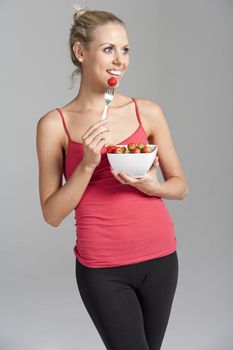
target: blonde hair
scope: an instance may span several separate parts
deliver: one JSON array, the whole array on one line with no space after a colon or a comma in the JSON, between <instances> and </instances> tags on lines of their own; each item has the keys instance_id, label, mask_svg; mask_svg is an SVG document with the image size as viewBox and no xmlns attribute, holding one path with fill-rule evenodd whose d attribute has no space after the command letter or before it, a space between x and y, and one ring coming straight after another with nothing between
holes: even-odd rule
<instances>
[{"instance_id":1,"label":"blonde hair","mask_svg":"<svg viewBox=\"0 0 233 350\"><path fill-rule=\"evenodd\" d=\"M75 5L76 12L73 15L73 24L70 29L69 45L70 49L71 59L76 68L73 72L71 76L72 84L72 89L74 85L74 79L75 75L82 74L82 66L75 55L73 49L75 42L81 42L87 51L89 48L90 44L94 38L93 35L94 30L99 26L107 24L112 22L117 23L121 25L125 28L125 23L119 18L110 12L104 11L94 10L90 10L86 7L82 8L77 5Z\"/></svg>"}]
</instances>

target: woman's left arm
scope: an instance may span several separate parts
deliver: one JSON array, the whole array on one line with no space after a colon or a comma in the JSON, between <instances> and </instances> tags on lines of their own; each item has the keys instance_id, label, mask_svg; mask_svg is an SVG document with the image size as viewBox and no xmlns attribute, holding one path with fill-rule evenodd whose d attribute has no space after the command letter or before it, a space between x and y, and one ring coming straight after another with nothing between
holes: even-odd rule
<instances>
[{"instance_id":1,"label":"woman's left arm","mask_svg":"<svg viewBox=\"0 0 233 350\"><path fill-rule=\"evenodd\" d=\"M170 199L182 199L188 194L188 185L186 180L173 144L172 138L165 118L160 106L149 100L139 99L138 101L140 113L145 115L147 119L146 121L148 128L150 131L148 138L149 144L158 144L158 152L154 162L147 174L141 179L134 179L122 172L118 174L111 169L111 171L114 177L123 184L130 184L149 196L155 196ZM157 168L159 164L164 180L163 182L159 182L157 176Z\"/></svg>"}]
</instances>

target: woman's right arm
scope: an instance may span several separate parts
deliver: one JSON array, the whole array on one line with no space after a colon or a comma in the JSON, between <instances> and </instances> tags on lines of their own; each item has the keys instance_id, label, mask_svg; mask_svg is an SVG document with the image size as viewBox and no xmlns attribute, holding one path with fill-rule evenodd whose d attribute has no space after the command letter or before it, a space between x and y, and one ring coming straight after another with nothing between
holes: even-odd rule
<instances>
[{"instance_id":1,"label":"woman's right arm","mask_svg":"<svg viewBox=\"0 0 233 350\"><path fill-rule=\"evenodd\" d=\"M84 157L74 171L66 183L62 186L63 166L62 137L62 132L64 132L61 128L54 111L51 111L41 118L37 125L37 136L36 141L39 169L39 188L40 200L43 216L46 222L53 226L59 226L60 224L78 204L87 186L96 167L99 163L101 159L101 150L106 141L103 134L107 130L101 121L94 124L88 129L82 137L82 141L84 149Z\"/></svg>"}]
</instances>

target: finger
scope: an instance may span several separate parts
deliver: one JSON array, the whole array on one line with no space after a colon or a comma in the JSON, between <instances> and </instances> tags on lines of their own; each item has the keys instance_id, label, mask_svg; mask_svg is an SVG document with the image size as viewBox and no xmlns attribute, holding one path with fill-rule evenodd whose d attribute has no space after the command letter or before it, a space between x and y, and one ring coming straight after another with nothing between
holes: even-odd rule
<instances>
[{"instance_id":1,"label":"finger","mask_svg":"<svg viewBox=\"0 0 233 350\"><path fill-rule=\"evenodd\" d=\"M101 127L101 128L95 130L85 138L83 136L82 141L82 142L86 144L87 145L91 144L94 140L94 142L97 141L98 143L99 138L101 138L105 137L105 133L107 133L111 131L105 128Z\"/></svg>"},{"instance_id":2,"label":"finger","mask_svg":"<svg viewBox=\"0 0 233 350\"><path fill-rule=\"evenodd\" d=\"M151 168L155 168L158 167L159 164L158 157L156 156L152 165Z\"/></svg>"},{"instance_id":3,"label":"finger","mask_svg":"<svg viewBox=\"0 0 233 350\"><path fill-rule=\"evenodd\" d=\"M120 182L123 184L127 184L126 183L121 177L118 173L117 175L117 171L116 173L112 168L111 171L111 172L114 177Z\"/></svg>"},{"instance_id":4,"label":"finger","mask_svg":"<svg viewBox=\"0 0 233 350\"><path fill-rule=\"evenodd\" d=\"M82 138L86 139L94 130L102 126L104 126L104 124L108 121L106 120L101 120L91 125L85 132L82 136Z\"/></svg>"},{"instance_id":5,"label":"finger","mask_svg":"<svg viewBox=\"0 0 233 350\"><path fill-rule=\"evenodd\" d=\"M100 125L99 127L94 129L94 130L87 132L85 132L82 136L82 141L88 144L93 138L99 134L103 133L104 132L109 131L109 129L108 129L104 126Z\"/></svg>"},{"instance_id":6,"label":"finger","mask_svg":"<svg viewBox=\"0 0 233 350\"><path fill-rule=\"evenodd\" d=\"M128 174L121 171L121 172L117 174L113 169L114 168L110 167L110 170L115 177L123 183L128 183L133 184L138 182L142 182L143 179L142 178L138 179L135 179L129 176Z\"/></svg>"},{"instance_id":7,"label":"finger","mask_svg":"<svg viewBox=\"0 0 233 350\"><path fill-rule=\"evenodd\" d=\"M100 149L101 147L102 149L102 142L105 146L106 141L106 137L105 137L102 132L101 134L97 135L88 145L88 147L94 151L96 151L96 153L99 153Z\"/></svg>"},{"instance_id":8,"label":"finger","mask_svg":"<svg viewBox=\"0 0 233 350\"><path fill-rule=\"evenodd\" d=\"M107 140L103 138L103 140L102 138L96 146L97 153L99 153L101 149L105 146L106 141Z\"/></svg>"},{"instance_id":9,"label":"finger","mask_svg":"<svg viewBox=\"0 0 233 350\"><path fill-rule=\"evenodd\" d=\"M126 173L124 172L120 172L119 175L122 179L128 183L133 184L138 182L138 179L135 179L130 176Z\"/></svg>"}]
</instances>

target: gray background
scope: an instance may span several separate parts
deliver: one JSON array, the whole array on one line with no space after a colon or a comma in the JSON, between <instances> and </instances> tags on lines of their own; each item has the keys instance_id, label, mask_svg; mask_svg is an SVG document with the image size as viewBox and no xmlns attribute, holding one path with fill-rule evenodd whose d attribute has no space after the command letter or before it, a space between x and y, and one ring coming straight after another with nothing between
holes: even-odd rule
<instances>
[{"instance_id":1,"label":"gray background","mask_svg":"<svg viewBox=\"0 0 233 350\"><path fill-rule=\"evenodd\" d=\"M131 46L130 67L121 84L120 92L129 96L149 98L158 103L164 111L190 188L188 196L182 201L165 201L174 221L178 243L179 268L179 280L172 311L163 346L163 350L233 350L232 301L232 231L230 223L230 200L232 196L232 152L230 152L232 131L232 64L233 2L229 0L194 0L126 2L125 0L85 1L93 9L102 9L111 11L126 21ZM74 68L70 60L67 42L73 14L73 2L65 0L36 1L32 0L10 1L0 1L1 70L1 238L0 271L1 275L0 322L0 350L70 350L81 349L102 350L104 346L83 305L75 282L73 248L75 241L74 212L57 229L43 222L39 201L37 156L35 145L36 125L39 118L51 109L63 106L75 96L79 84L71 91L69 77Z\"/></svg>"}]
</instances>

